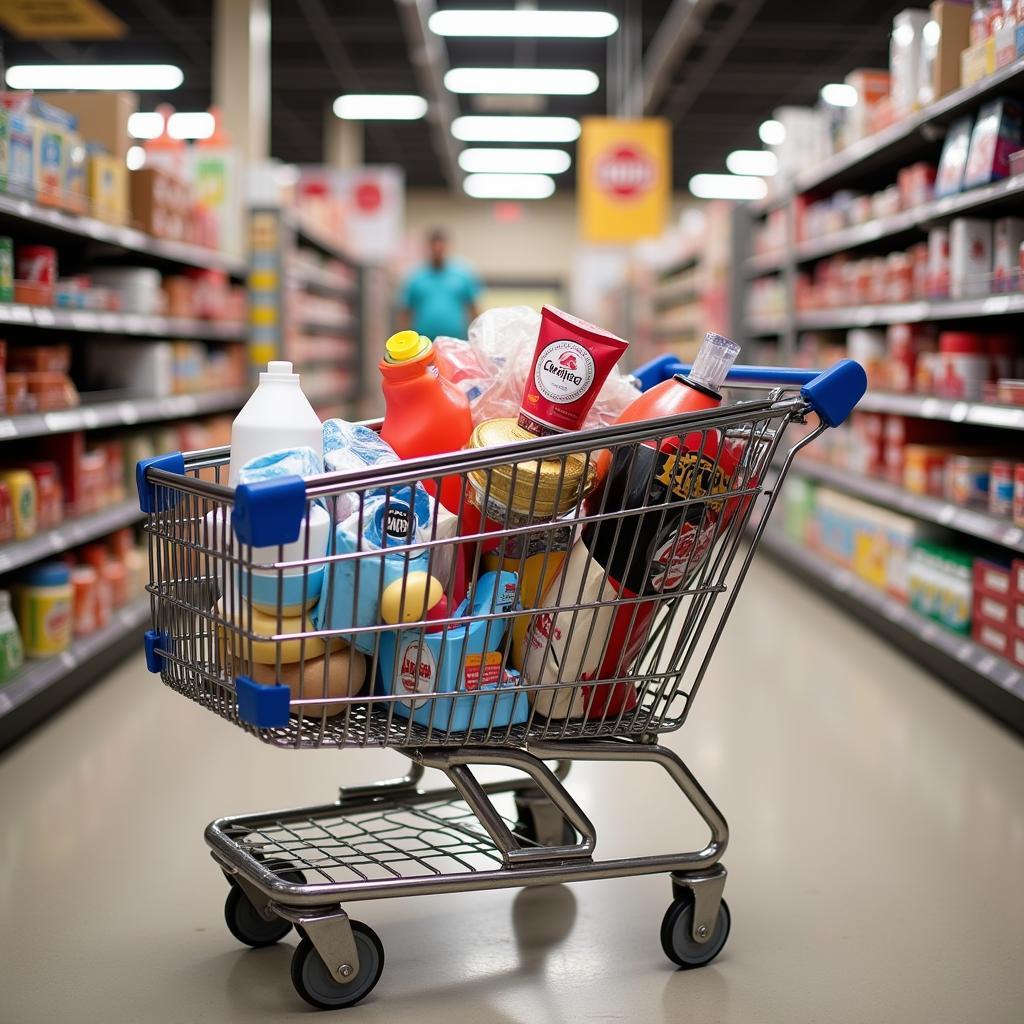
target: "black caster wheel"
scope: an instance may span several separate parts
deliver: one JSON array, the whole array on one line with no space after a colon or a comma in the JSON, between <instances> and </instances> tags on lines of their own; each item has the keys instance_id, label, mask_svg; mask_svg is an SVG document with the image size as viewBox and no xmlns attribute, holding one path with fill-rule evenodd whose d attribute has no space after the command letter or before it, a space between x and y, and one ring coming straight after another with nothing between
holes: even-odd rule
<instances>
[{"instance_id":1,"label":"black caster wheel","mask_svg":"<svg viewBox=\"0 0 1024 1024\"><path fill-rule=\"evenodd\" d=\"M353 1006L368 995L376 985L382 973L385 958L383 946L375 932L364 923L352 920L350 923L358 950L359 966L357 973L349 982L343 983L331 975L310 939L305 936L296 948L291 963L291 978L296 991L306 1002L319 1009L329 1010Z\"/></svg>"},{"instance_id":2,"label":"black caster wheel","mask_svg":"<svg viewBox=\"0 0 1024 1024\"><path fill-rule=\"evenodd\" d=\"M579 841L574 828L559 813L560 831L553 836L544 834L542 842L542 823L546 818L550 822L550 813L553 807L545 796L538 791L516 796L515 803L518 819L512 831L514 835L533 844L542 846L559 845L574 845ZM543 808L540 815L536 812L539 808Z\"/></svg>"},{"instance_id":3,"label":"black caster wheel","mask_svg":"<svg viewBox=\"0 0 1024 1024\"><path fill-rule=\"evenodd\" d=\"M675 899L670 905L663 919L660 935L662 947L667 957L682 969L690 969L706 965L716 957L726 943L731 925L731 916L725 900L721 901L713 932L705 943L697 943L692 936L694 901L692 891L686 890L686 895Z\"/></svg>"},{"instance_id":4,"label":"black caster wheel","mask_svg":"<svg viewBox=\"0 0 1024 1024\"><path fill-rule=\"evenodd\" d=\"M276 918L268 922L262 918L246 894L231 875L226 875L231 886L225 902L224 914L227 926L232 935L242 943L253 948L260 948L275 944L287 935L291 929L291 923L282 918ZM281 877L290 882L301 884L305 882L305 874L293 867L284 868L283 863L279 869L275 864L274 868Z\"/></svg>"}]
</instances>

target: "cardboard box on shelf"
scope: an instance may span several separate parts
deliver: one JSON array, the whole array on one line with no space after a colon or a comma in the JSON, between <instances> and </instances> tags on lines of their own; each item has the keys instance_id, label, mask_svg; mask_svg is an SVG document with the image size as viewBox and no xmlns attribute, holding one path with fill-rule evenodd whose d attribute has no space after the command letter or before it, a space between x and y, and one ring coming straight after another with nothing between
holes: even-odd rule
<instances>
[{"instance_id":1,"label":"cardboard box on shelf","mask_svg":"<svg viewBox=\"0 0 1024 1024\"><path fill-rule=\"evenodd\" d=\"M981 619L994 625L1004 630L1009 630L1013 623L1013 606L1008 602L976 589L974 593L974 600L973 615L975 620Z\"/></svg>"},{"instance_id":2,"label":"cardboard box on shelf","mask_svg":"<svg viewBox=\"0 0 1024 1024\"><path fill-rule=\"evenodd\" d=\"M994 40L989 39L968 47L962 51L960 58L960 77L961 87L965 87L975 84L994 72L995 68L995 55Z\"/></svg>"},{"instance_id":3,"label":"cardboard box on shelf","mask_svg":"<svg viewBox=\"0 0 1024 1024\"><path fill-rule=\"evenodd\" d=\"M849 145L869 135L872 112L876 105L889 97L891 79L888 71L879 69L859 69L849 72L844 81L857 91L857 103L847 110L844 117L842 138L844 145Z\"/></svg>"},{"instance_id":4,"label":"cardboard box on shelf","mask_svg":"<svg viewBox=\"0 0 1024 1024\"><path fill-rule=\"evenodd\" d=\"M1009 600L1012 596L1012 579L1011 566L1001 563L982 558L978 558L974 560L973 575L975 588L1001 600Z\"/></svg>"},{"instance_id":5,"label":"cardboard box on shelf","mask_svg":"<svg viewBox=\"0 0 1024 1024\"><path fill-rule=\"evenodd\" d=\"M128 171L124 160L107 154L93 154L87 157L87 191L91 215L108 223L119 225L125 224L128 218Z\"/></svg>"},{"instance_id":6,"label":"cardboard box on shelf","mask_svg":"<svg viewBox=\"0 0 1024 1024\"><path fill-rule=\"evenodd\" d=\"M134 143L128 134L128 117L137 110L138 104L136 94L127 92L84 91L47 93L47 100L55 106L74 114L78 120L78 131L86 144L97 143L124 164L128 149Z\"/></svg>"},{"instance_id":7,"label":"cardboard box on shelf","mask_svg":"<svg viewBox=\"0 0 1024 1024\"><path fill-rule=\"evenodd\" d=\"M190 198L187 184L160 168L145 167L130 173L131 215L132 225L155 236L175 240L185 240L190 212Z\"/></svg>"},{"instance_id":8,"label":"cardboard box on shelf","mask_svg":"<svg viewBox=\"0 0 1024 1024\"><path fill-rule=\"evenodd\" d=\"M940 0L930 6L931 19L938 27L938 34L931 62L931 101L936 100L961 87L961 54L969 45L971 5Z\"/></svg>"},{"instance_id":9,"label":"cardboard box on shelf","mask_svg":"<svg viewBox=\"0 0 1024 1024\"><path fill-rule=\"evenodd\" d=\"M950 223L950 296L955 299L982 297L990 293L993 262L993 222L976 218L959 217Z\"/></svg>"},{"instance_id":10,"label":"cardboard box on shelf","mask_svg":"<svg viewBox=\"0 0 1024 1024\"><path fill-rule=\"evenodd\" d=\"M1006 630L984 620L978 620L973 623L972 633L975 640L983 646L1004 658L1009 658L1011 649L1011 634Z\"/></svg>"},{"instance_id":11,"label":"cardboard box on shelf","mask_svg":"<svg viewBox=\"0 0 1024 1024\"><path fill-rule=\"evenodd\" d=\"M1024 669L1024 632L1017 631L1012 635L1011 659L1016 666Z\"/></svg>"}]
</instances>

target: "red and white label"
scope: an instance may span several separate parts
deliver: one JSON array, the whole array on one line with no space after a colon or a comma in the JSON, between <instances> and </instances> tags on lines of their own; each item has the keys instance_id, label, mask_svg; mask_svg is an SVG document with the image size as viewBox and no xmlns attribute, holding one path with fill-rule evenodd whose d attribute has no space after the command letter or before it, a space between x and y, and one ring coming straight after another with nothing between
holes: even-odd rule
<instances>
[{"instance_id":1,"label":"red and white label","mask_svg":"<svg viewBox=\"0 0 1024 1024\"><path fill-rule=\"evenodd\" d=\"M635 146L627 144L620 144L612 147L599 157L596 162L596 180L601 190L619 198L630 199L640 198L654 186L657 173L656 165L647 153Z\"/></svg>"},{"instance_id":2,"label":"red and white label","mask_svg":"<svg viewBox=\"0 0 1024 1024\"><path fill-rule=\"evenodd\" d=\"M407 643L401 650L399 668L399 684L406 693L434 693L437 672L434 656L426 644L418 640ZM402 702L415 709L425 704L426 700L406 700Z\"/></svg>"},{"instance_id":3,"label":"red and white label","mask_svg":"<svg viewBox=\"0 0 1024 1024\"><path fill-rule=\"evenodd\" d=\"M492 687L498 685L502 680L502 655L496 651L491 651L484 654L470 654L466 656L464 675L464 689L468 691L474 691L482 687Z\"/></svg>"},{"instance_id":4,"label":"red and white label","mask_svg":"<svg viewBox=\"0 0 1024 1024\"><path fill-rule=\"evenodd\" d=\"M549 401L561 405L578 401L589 389L594 381L595 371L594 359L583 345L567 339L559 339L548 345L542 352L536 362L534 373L534 384L540 395Z\"/></svg>"}]
</instances>

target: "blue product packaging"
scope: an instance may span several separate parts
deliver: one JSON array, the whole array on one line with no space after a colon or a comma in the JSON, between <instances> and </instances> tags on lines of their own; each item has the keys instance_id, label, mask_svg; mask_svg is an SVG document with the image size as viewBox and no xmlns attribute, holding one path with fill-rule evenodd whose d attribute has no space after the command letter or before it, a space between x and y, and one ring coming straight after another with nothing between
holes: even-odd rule
<instances>
[{"instance_id":1,"label":"blue product packaging","mask_svg":"<svg viewBox=\"0 0 1024 1024\"><path fill-rule=\"evenodd\" d=\"M408 695L393 704L394 714L426 727L457 732L490 728L501 728L525 722L530 714L526 693L519 688L520 673L505 667L501 648L509 620L500 618L479 620L448 627L386 631L381 635L378 692L385 695ZM457 607L451 618L508 613L515 607L518 580L515 572L486 572L479 579L473 593ZM466 695L442 700L411 696L415 694L462 693Z\"/></svg>"},{"instance_id":2,"label":"blue product packaging","mask_svg":"<svg viewBox=\"0 0 1024 1024\"><path fill-rule=\"evenodd\" d=\"M382 592L388 585L412 572L426 572L445 581L451 570L451 549L448 545L410 549L409 545L437 539L453 518L443 519L435 513L435 502L419 485L412 487L392 487L383 492L366 492L362 504L334 529L332 556L360 553L360 557L331 561L324 581L321 600L313 616L318 629L344 630L377 625L380 621L379 605ZM358 633L347 639L362 652L373 654L377 633Z\"/></svg>"}]
</instances>

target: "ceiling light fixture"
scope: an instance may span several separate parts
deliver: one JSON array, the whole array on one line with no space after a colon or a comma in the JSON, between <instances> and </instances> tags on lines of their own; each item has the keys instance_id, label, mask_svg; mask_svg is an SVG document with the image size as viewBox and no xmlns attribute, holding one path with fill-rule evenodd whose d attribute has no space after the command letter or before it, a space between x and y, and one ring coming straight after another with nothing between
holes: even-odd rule
<instances>
[{"instance_id":1,"label":"ceiling light fixture","mask_svg":"<svg viewBox=\"0 0 1024 1024\"><path fill-rule=\"evenodd\" d=\"M753 200L764 198L767 193L767 186L762 178L727 174L716 174L704 173L695 175L689 180L689 190L695 197L705 199L720 199Z\"/></svg>"},{"instance_id":2,"label":"ceiling light fixture","mask_svg":"<svg viewBox=\"0 0 1024 1024\"><path fill-rule=\"evenodd\" d=\"M95 91L118 90L143 91L147 90L168 91L178 88L184 80L183 72L178 66L164 64L142 65L107 65L99 64L87 65L57 64L53 65L13 65L7 69L5 79L7 86L17 90L90 90Z\"/></svg>"},{"instance_id":3,"label":"ceiling light fixture","mask_svg":"<svg viewBox=\"0 0 1024 1024\"><path fill-rule=\"evenodd\" d=\"M598 90L599 78L593 71L581 69L511 68L454 68L444 75L444 86L452 92L462 94L588 95Z\"/></svg>"},{"instance_id":4,"label":"ceiling light fixture","mask_svg":"<svg viewBox=\"0 0 1024 1024\"><path fill-rule=\"evenodd\" d=\"M129 115L127 125L128 132L131 137L138 139L154 139L162 135L165 127L164 116L159 112L137 112Z\"/></svg>"},{"instance_id":5,"label":"ceiling light fixture","mask_svg":"<svg viewBox=\"0 0 1024 1024\"><path fill-rule=\"evenodd\" d=\"M555 190L554 180L546 175L538 174L470 174L464 180L463 185L465 193L473 198L496 199L543 199L549 197Z\"/></svg>"},{"instance_id":6,"label":"ceiling light fixture","mask_svg":"<svg viewBox=\"0 0 1024 1024\"><path fill-rule=\"evenodd\" d=\"M495 148L470 148L462 151L459 156L459 167L469 173L514 173L537 174L557 174L565 172L572 165L569 153L555 149Z\"/></svg>"},{"instance_id":7,"label":"ceiling light fixture","mask_svg":"<svg viewBox=\"0 0 1024 1024\"><path fill-rule=\"evenodd\" d=\"M760 125L758 134L761 142L767 145L780 145L785 141L786 133L786 129L782 122L774 119L770 119L765 121Z\"/></svg>"},{"instance_id":8,"label":"ceiling light fixture","mask_svg":"<svg viewBox=\"0 0 1024 1024\"><path fill-rule=\"evenodd\" d=\"M770 151L760 150L737 150L730 153L726 159L726 166L730 173L737 175L772 176L778 172L778 161L776 155Z\"/></svg>"},{"instance_id":9,"label":"ceiling light fixture","mask_svg":"<svg viewBox=\"0 0 1024 1024\"><path fill-rule=\"evenodd\" d=\"M461 141L478 142L493 142L497 141L566 143L574 141L581 134L579 121L569 117L533 116L469 116L456 117L451 126L453 136Z\"/></svg>"},{"instance_id":10,"label":"ceiling light fixture","mask_svg":"<svg viewBox=\"0 0 1024 1024\"><path fill-rule=\"evenodd\" d=\"M126 165L129 170L138 170L144 166L146 156L144 147L135 145L128 148L126 155Z\"/></svg>"},{"instance_id":11,"label":"ceiling light fixture","mask_svg":"<svg viewBox=\"0 0 1024 1024\"><path fill-rule=\"evenodd\" d=\"M839 107L854 107L858 101L858 93L855 87L842 83L830 83L822 87L820 91L821 99L829 105Z\"/></svg>"},{"instance_id":12,"label":"ceiling light fixture","mask_svg":"<svg viewBox=\"0 0 1024 1024\"><path fill-rule=\"evenodd\" d=\"M216 123L213 115L207 112L177 112L172 114L168 120L167 129L168 135L176 139L208 139L214 134Z\"/></svg>"},{"instance_id":13,"label":"ceiling light fixture","mask_svg":"<svg viewBox=\"0 0 1024 1024\"><path fill-rule=\"evenodd\" d=\"M340 119L357 120L418 120L425 116L428 105L426 100L418 95L400 94L347 94L338 97L334 102L333 107L334 114Z\"/></svg>"},{"instance_id":14,"label":"ceiling light fixture","mask_svg":"<svg viewBox=\"0 0 1024 1024\"><path fill-rule=\"evenodd\" d=\"M428 27L436 34L444 36L599 38L607 38L618 30L618 19L611 13L604 11L554 11L525 9L510 10L446 10L433 12L428 21Z\"/></svg>"}]
</instances>

